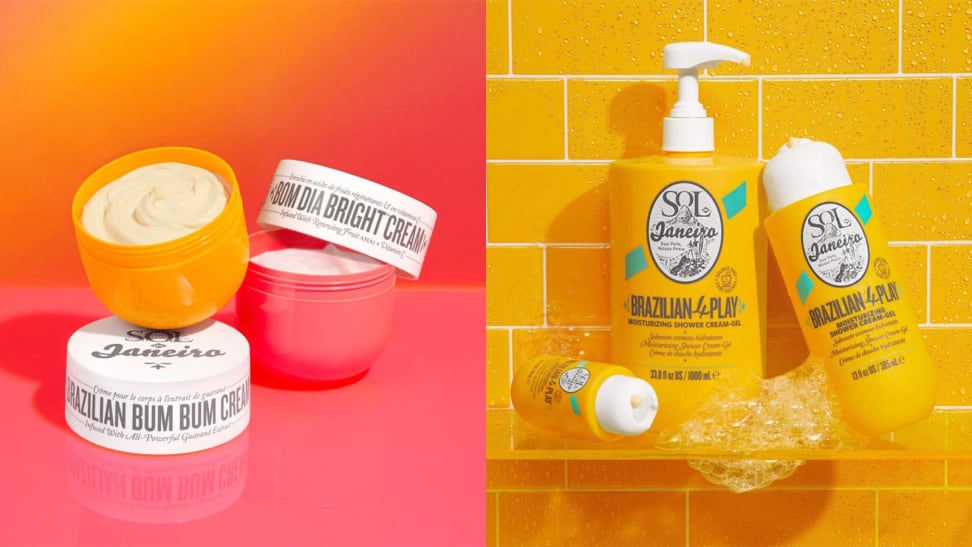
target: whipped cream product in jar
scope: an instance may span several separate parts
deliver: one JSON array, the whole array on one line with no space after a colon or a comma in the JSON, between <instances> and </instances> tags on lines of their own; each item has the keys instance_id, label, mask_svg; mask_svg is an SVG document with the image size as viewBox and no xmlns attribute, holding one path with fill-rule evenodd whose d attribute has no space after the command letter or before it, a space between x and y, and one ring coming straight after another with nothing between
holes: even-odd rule
<instances>
[{"instance_id":1,"label":"whipped cream product in jar","mask_svg":"<svg viewBox=\"0 0 972 547\"><path fill-rule=\"evenodd\" d=\"M296 274L317 275L333 275L352 274L370 271L380 267L382 263L365 255L347 250L343 250L332 244L328 244L323 249L287 248L268 251L262 253L251 258L251 263L268 268Z\"/></svg>"},{"instance_id":2,"label":"whipped cream product in jar","mask_svg":"<svg viewBox=\"0 0 972 547\"><path fill-rule=\"evenodd\" d=\"M87 278L96 296L115 315L138 326L156 329L176 329L193 325L209 318L233 298L241 283L247 267L249 243L240 192L233 169L220 158L206 151L185 147L160 147L131 153L104 165L89 176L76 191L72 206L72 217L80 255Z\"/></svg>"},{"instance_id":3,"label":"whipped cream product in jar","mask_svg":"<svg viewBox=\"0 0 972 547\"><path fill-rule=\"evenodd\" d=\"M196 166L175 162L163 162L136 168L96 191L83 207L82 222L85 229L97 238L120 245L146 245L173 240L193 232L210 222L226 207L227 193L225 185L214 173Z\"/></svg>"}]
</instances>

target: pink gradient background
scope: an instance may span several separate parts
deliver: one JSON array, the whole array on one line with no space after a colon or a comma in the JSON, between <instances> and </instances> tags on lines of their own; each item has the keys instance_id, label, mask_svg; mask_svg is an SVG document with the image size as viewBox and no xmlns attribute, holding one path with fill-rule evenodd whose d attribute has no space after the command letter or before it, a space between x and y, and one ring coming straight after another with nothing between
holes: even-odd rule
<instances>
[{"instance_id":1,"label":"pink gradient background","mask_svg":"<svg viewBox=\"0 0 972 547\"><path fill-rule=\"evenodd\" d=\"M0 284L85 286L70 223L70 203L75 189L88 174L112 159L134 150L163 145L191 145L220 155L234 168L240 183L250 232L278 160L288 158L318 163L365 177L410 195L434 207L439 216L419 286L480 286L484 284L485 199L484 2L476 1L371 0L367 1L176 1L154 2L53 0L30 2L0 1L0 182L3 193L0 205Z\"/></svg>"},{"instance_id":2,"label":"pink gradient background","mask_svg":"<svg viewBox=\"0 0 972 547\"><path fill-rule=\"evenodd\" d=\"M0 412L0 437L18 447L0 458L0 544L189 545L475 545L485 541L485 481L483 400L485 243L485 8L483 0L204 0L148 1L0 0ZM340 389L303 391L255 382L248 440L248 476L243 494L231 507L209 517L177 525L137 524L92 509L71 491L72 471L89 472L88 463L71 462L78 439L64 426L64 347L73 330L106 314L87 287L69 218L74 189L95 169L128 152L163 145L194 146L220 155L236 170L250 232L278 161L285 158L314 162L365 177L415 197L438 211L438 221L419 282L398 281L399 292L392 341L366 378ZM232 305L217 318L233 323Z\"/></svg>"}]
</instances>

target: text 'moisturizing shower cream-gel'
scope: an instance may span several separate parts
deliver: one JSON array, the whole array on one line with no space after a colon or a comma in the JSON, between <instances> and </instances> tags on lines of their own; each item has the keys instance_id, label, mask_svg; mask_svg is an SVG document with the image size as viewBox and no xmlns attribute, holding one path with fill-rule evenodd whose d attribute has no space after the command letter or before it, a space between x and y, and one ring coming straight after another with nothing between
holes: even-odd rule
<instances>
[{"instance_id":1,"label":"text 'moisturizing shower cream-gel'","mask_svg":"<svg viewBox=\"0 0 972 547\"><path fill-rule=\"evenodd\" d=\"M766 250L761 226L760 174L763 166L754 160L714 154L714 123L698 100L698 71L727 61L748 65L749 55L729 47L706 42L670 43L664 50L664 67L679 70L678 99L663 126L663 154L615 161L610 167L610 218L612 359L652 384L659 398L659 412L652 429L661 430L684 421L720 380L738 372L763 377L765 318L763 302Z\"/></svg>"},{"instance_id":2,"label":"text 'moisturizing shower cream-gel'","mask_svg":"<svg viewBox=\"0 0 972 547\"><path fill-rule=\"evenodd\" d=\"M889 432L926 418L934 407L935 372L900 279L901 270L895 265L876 211L863 185L853 185L839 151L827 143L805 139L791 139L766 166L764 178L767 199L772 212L765 221L766 231L811 354L821 358L837 400L839 417L852 432L867 437Z\"/></svg>"}]
</instances>

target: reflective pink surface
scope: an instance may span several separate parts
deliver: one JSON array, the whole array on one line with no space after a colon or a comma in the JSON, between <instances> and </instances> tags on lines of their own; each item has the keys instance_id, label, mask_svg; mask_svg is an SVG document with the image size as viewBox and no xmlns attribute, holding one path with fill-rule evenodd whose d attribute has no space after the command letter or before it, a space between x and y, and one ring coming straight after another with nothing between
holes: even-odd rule
<instances>
[{"instance_id":1,"label":"reflective pink surface","mask_svg":"<svg viewBox=\"0 0 972 547\"><path fill-rule=\"evenodd\" d=\"M91 445L72 434L63 422L65 343L75 329L107 314L88 289L0 288L0 436L3 448L0 470L0 545L483 545L485 538L483 369L485 301L483 290L398 291L392 340L366 376L354 383L330 389L304 385L283 385L277 380L254 377L251 424L247 432L230 443L195 455L151 457L122 454ZM231 309L216 317L233 325L235 319Z\"/></svg>"}]
</instances>

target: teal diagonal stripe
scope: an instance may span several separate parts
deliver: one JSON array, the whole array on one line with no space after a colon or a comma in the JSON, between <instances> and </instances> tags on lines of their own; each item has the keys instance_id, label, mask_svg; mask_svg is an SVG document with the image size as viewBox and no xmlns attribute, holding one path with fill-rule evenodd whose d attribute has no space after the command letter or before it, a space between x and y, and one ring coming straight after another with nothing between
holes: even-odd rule
<instances>
[{"instance_id":1,"label":"teal diagonal stripe","mask_svg":"<svg viewBox=\"0 0 972 547\"><path fill-rule=\"evenodd\" d=\"M747 182L743 181L741 184L721 198L726 214L727 220L732 218L747 207Z\"/></svg>"},{"instance_id":2,"label":"teal diagonal stripe","mask_svg":"<svg viewBox=\"0 0 972 547\"><path fill-rule=\"evenodd\" d=\"M802 271L796 283L796 288L802 304L804 303L812 290L815 284L806 272L807 271Z\"/></svg>"},{"instance_id":3,"label":"teal diagonal stripe","mask_svg":"<svg viewBox=\"0 0 972 547\"><path fill-rule=\"evenodd\" d=\"M648 267L647 261L643 247L639 246L626 254L625 261L625 279L628 280Z\"/></svg>"},{"instance_id":4,"label":"teal diagonal stripe","mask_svg":"<svg viewBox=\"0 0 972 547\"><path fill-rule=\"evenodd\" d=\"M867 195L864 195L855 207L855 210L864 225L867 225L873 214Z\"/></svg>"}]
</instances>

